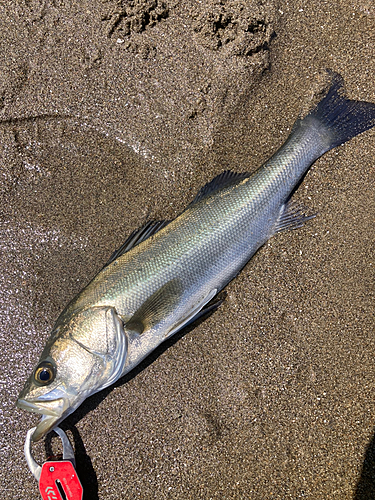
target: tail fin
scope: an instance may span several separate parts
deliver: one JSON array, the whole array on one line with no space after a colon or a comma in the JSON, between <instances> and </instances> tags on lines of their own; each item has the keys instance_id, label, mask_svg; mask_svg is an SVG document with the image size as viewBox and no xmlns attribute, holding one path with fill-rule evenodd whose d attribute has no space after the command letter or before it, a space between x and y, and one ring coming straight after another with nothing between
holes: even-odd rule
<instances>
[{"instance_id":1,"label":"tail fin","mask_svg":"<svg viewBox=\"0 0 375 500\"><path fill-rule=\"evenodd\" d=\"M329 149L331 149L349 140L353 137L375 126L375 104L370 102L350 100L346 98L342 90L344 83L343 78L337 73L327 70L331 77L331 85L326 95L317 105L308 116L317 120L328 128L332 134Z\"/></svg>"}]
</instances>

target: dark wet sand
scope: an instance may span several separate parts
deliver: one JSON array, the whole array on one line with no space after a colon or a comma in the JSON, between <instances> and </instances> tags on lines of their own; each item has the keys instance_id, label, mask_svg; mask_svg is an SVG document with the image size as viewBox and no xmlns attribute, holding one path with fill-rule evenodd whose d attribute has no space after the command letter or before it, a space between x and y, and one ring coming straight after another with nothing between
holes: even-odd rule
<instances>
[{"instance_id":1,"label":"dark wet sand","mask_svg":"<svg viewBox=\"0 0 375 500\"><path fill-rule=\"evenodd\" d=\"M370 0L263 2L214 2L144 1L73 2L37 0L0 8L1 51L0 58L0 191L1 271L0 306L1 408L0 487L2 499L38 499L37 485L25 465L22 446L27 431L38 418L14 408L17 395L38 356L61 309L99 269L130 232L149 218L173 218L190 202L199 187L226 168L241 171L255 169L283 143L321 68L329 67L344 75L349 96L375 102L375 7ZM295 196L319 215L302 229L278 235L262 248L238 277L227 287L227 299L217 312L164 347L123 382L91 398L63 424L76 447L79 472L89 500L132 499L366 499L375 498L374 241L374 189L375 133L373 129L325 155L314 165ZM44 455L43 443L33 448L40 461Z\"/></svg>"}]
</instances>

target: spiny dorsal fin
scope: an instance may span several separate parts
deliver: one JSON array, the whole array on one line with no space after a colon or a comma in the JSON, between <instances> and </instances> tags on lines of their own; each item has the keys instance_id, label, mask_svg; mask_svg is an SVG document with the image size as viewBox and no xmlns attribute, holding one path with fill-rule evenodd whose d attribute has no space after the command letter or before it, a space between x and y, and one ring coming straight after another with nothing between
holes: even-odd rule
<instances>
[{"instance_id":1,"label":"spiny dorsal fin","mask_svg":"<svg viewBox=\"0 0 375 500\"><path fill-rule=\"evenodd\" d=\"M183 291L182 283L179 279L175 278L166 283L149 297L140 307L128 321L125 325L125 328L140 334L146 330L150 329L164 318L174 309L181 298Z\"/></svg>"},{"instance_id":2,"label":"spiny dorsal fin","mask_svg":"<svg viewBox=\"0 0 375 500\"><path fill-rule=\"evenodd\" d=\"M241 173L237 173L229 170L226 170L217 176L201 188L197 194L195 198L190 205L194 204L215 192L226 187L236 184L237 182L246 178L250 175L248 172Z\"/></svg>"},{"instance_id":3,"label":"spiny dorsal fin","mask_svg":"<svg viewBox=\"0 0 375 500\"><path fill-rule=\"evenodd\" d=\"M306 207L295 201L291 200L286 204L284 205L281 212L275 228L275 233L290 229L296 229L304 225L304 223L313 218L318 214L315 213L311 215L306 215L304 211L307 211Z\"/></svg>"},{"instance_id":4,"label":"spiny dorsal fin","mask_svg":"<svg viewBox=\"0 0 375 500\"><path fill-rule=\"evenodd\" d=\"M119 257L127 252L151 236L155 234L160 230L166 226L170 221L165 220L163 221L150 221L140 228L132 232L123 244L113 253L108 261L104 267L108 266L111 263Z\"/></svg>"}]
</instances>

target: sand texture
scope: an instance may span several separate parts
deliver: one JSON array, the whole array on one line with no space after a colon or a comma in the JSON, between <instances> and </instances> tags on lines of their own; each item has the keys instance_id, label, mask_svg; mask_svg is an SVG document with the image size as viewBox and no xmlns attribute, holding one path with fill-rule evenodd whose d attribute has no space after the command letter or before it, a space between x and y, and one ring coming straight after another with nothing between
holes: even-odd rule
<instances>
[{"instance_id":1,"label":"sand texture","mask_svg":"<svg viewBox=\"0 0 375 500\"><path fill-rule=\"evenodd\" d=\"M0 377L0 497L5 500L37 500L40 494L22 455L26 432L39 418L15 408L16 398L39 355L62 308L94 276L129 233L149 219L171 219L180 213L203 184L225 169L254 171L284 142L303 104L311 97L319 71L328 67L343 74L350 97L375 102L375 8L372 0L340 0L333 2L314 0L209 0L202 2L171 0L19 0L0 5ZM211 316L164 345L129 376L88 400L62 424L73 442L86 500L157 499L375 499L375 370L374 293L375 133L373 129L328 153L314 164L295 196L319 215L299 230L281 233L262 248L228 288L225 303ZM43 441L32 448L39 461L46 457Z\"/></svg>"}]
</instances>

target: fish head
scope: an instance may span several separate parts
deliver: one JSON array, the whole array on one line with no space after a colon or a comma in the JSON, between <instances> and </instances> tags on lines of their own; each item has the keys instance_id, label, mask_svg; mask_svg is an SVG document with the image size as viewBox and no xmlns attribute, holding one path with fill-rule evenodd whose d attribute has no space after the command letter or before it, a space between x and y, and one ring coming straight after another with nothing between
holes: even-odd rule
<instances>
[{"instance_id":1,"label":"fish head","mask_svg":"<svg viewBox=\"0 0 375 500\"><path fill-rule=\"evenodd\" d=\"M38 441L70 414L89 396L113 383L121 376L127 355L127 337L124 331L123 323L113 307L104 306L86 308L68 316L63 314L59 319L46 346L18 398L16 406L22 409L43 415L32 437L33 441Z\"/></svg>"}]
</instances>

